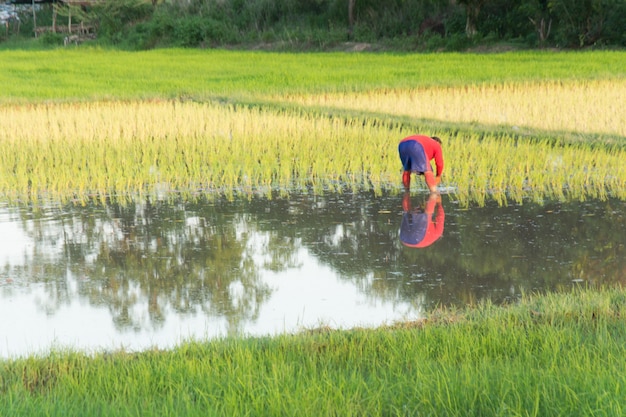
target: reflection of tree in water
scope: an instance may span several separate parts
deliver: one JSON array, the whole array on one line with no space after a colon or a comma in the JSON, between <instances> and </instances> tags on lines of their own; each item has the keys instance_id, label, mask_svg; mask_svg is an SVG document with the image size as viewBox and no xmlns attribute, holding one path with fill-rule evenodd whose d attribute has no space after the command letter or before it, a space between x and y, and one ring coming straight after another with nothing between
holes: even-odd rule
<instances>
[{"instance_id":1,"label":"reflection of tree in water","mask_svg":"<svg viewBox=\"0 0 626 417\"><path fill-rule=\"evenodd\" d=\"M53 215L59 219L55 222L35 222L34 234L35 242L41 244L41 252L46 253L45 241L39 238L45 234L56 235L63 244L64 257L50 261L34 256L34 262L48 271L38 277L46 281L51 298L66 303L69 296L66 292L66 267L78 281L78 292L93 304L106 306L110 310L117 327L140 328L145 315L153 326L164 322L168 308L183 314L196 314L199 310L209 315L227 318L230 331L237 331L243 321L256 319L260 306L269 295L269 289L261 283L257 269L247 250L247 223L241 221L241 215L205 205L203 209L188 204L146 203L108 204L105 208L95 205L89 207L71 206L62 207Z\"/></svg>"},{"instance_id":2,"label":"reflection of tree in water","mask_svg":"<svg viewBox=\"0 0 626 417\"><path fill-rule=\"evenodd\" d=\"M573 285L578 279L597 285L615 283L625 280L626 259L623 238L626 228L626 219L623 202L607 201L533 204L528 202L521 206L499 207L495 204L468 210L459 210L455 203L444 196L444 205L448 214L443 238L426 249L403 248L398 239L398 231L401 220L401 196L374 197L366 194L321 197L309 196L288 202L272 202L273 217L291 225L284 233L297 232L304 245L323 262L332 266L341 276L374 297L393 301L400 299L407 301L424 300L432 304L468 304L487 297L499 303L522 291L547 290ZM419 204L420 195L411 198Z\"/></svg>"},{"instance_id":3,"label":"reflection of tree in water","mask_svg":"<svg viewBox=\"0 0 626 417\"><path fill-rule=\"evenodd\" d=\"M581 210L577 224L572 230L572 234L576 234L579 241L587 242L588 251L579 245L574 245L573 249L577 251L576 257L572 264L572 275L574 279L588 280L597 285L608 285L616 283L626 285L626 241L624 237L626 233L626 219L625 204L614 201L609 201L598 204L597 210ZM582 221L585 217L594 219L597 226L593 229L582 227Z\"/></svg>"},{"instance_id":4,"label":"reflection of tree in water","mask_svg":"<svg viewBox=\"0 0 626 417\"><path fill-rule=\"evenodd\" d=\"M445 195L446 224L443 237L426 249L403 248L398 238L402 209L400 195L376 197L368 193L319 196L299 195L283 198L228 201L201 199L191 202L182 199L155 202L57 207L39 212L22 212L24 230L35 240L32 256L12 272L34 282L44 283L49 298L44 307L51 312L70 300L73 290L93 304L108 307L118 327L141 328L146 320L158 327L171 311L180 314L203 314L227 319L230 331L237 331L246 320L255 320L271 291L262 281L262 270L281 271L299 266L298 252L304 248L373 299L438 304L467 304L486 297L499 302L522 290L549 289L570 285L579 279L596 284L608 284L625 280L626 260L623 238L626 229L626 218L623 201L529 204L503 208L492 205L462 211ZM421 196L412 197L417 205Z\"/></svg>"}]
</instances>

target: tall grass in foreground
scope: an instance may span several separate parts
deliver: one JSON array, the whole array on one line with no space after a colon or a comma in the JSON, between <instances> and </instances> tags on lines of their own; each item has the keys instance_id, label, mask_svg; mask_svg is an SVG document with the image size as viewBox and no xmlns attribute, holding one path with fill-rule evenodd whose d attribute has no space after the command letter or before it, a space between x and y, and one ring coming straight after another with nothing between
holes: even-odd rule
<instances>
[{"instance_id":1,"label":"tall grass in foreground","mask_svg":"<svg viewBox=\"0 0 626 417\"><path fill-rule=\"evenodd\" d=\"M525 297L519 304L503 307L486 304L464 311L435 312L423 322L405 323L387 328L340 331L320 330L269 338L225 339L202 343L188 342L170 351L149 351L137 354L121 352L87 354L67 351L53 352L44 357L27 357L0 361L0 409L9 415L50 416L64 415L133 416L266 416L287 415L310 416L410 416L425 415L448 416L623 416L626 410L626 325L623 319L626 296L622 289L596 291L584 290L538 297Z\"/></svg>"},{"instance_id":2,"label":"tall grass in foreground","mask_svg":"<svg viewBox=\"0 0 626 417\"><path fill-rule=\"evenodd\" d=\"M231 106L173 101L148 101L144 102L105 102L0 106L0 117L4 122L0 135L0 195L11 198L35 197L45 195L55 198L83 197L90 195L126 195L165 189L183 191L213 191L232 195L314 188L315 193L327 190L379 190L399 188L401 168L397 153L397 143L403 137L416 132L381 125L377 120L333 118ZM508 197L518 200L531 195L536 199L561 197L576 198L615 196L626 197L626 150L617 148L598 148L587 144L558 146L549 140L521 141L512 136L441 132L420 132L440 135L444 140L446 167L443 186L452 186L460 200L483 202L490 195L504 203Z\"/></svg>"},{"instance_id":3,"label":"tall grass in foreground","mask_svg":"<svg viewBox=\"0 0 626 417\"><path fill-rule=\"evenodd\" d=\"M593 133L626 136L626 107L623 103L626 96L626 78L569 82L550 81L438 87L425 87L410 89L387 89L364 92L344 92L317 94L285 95L276 96L275 100L292 102L308 106L318 106L365 111L460 123L479 123L493 125L540 129L552 131L574 131L586 136Z\"/></svg>"}]
</instances>

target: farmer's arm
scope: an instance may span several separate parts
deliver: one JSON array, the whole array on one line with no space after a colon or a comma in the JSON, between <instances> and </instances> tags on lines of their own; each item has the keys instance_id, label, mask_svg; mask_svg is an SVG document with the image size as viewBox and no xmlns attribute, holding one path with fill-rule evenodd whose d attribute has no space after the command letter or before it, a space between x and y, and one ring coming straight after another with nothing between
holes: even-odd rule
<instances>
[{"instance_id":1,"label":"farmer's arm","mask_svg":"<svg viewBox=\"0 0 626 417\"><path fill-rule=\"evenodd\" d=\"M444 167L444 162L441 147L436 148L434 156L436 168L436 174L437 180L439 183Z\"/></svg>"}]
</instances>

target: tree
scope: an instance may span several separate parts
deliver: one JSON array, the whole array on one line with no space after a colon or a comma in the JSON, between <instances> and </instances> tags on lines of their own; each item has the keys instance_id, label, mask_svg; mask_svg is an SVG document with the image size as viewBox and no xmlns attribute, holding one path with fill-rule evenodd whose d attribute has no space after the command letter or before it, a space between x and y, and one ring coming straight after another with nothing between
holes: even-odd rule
<instances>
[{"instance_id":1,"label":"tree","mask_svg":"<svg viewBox=\"0 0 626 417\"><path fill-rule=\"evenodd\" d=\"M354 14L355 4L356 0L348 0L348 16L349 32L350 36L352 36L354 24L355 22Z\"/></svg>"},{"instance_id":2,"label":"tree","mask_svg":"<svg viewBox=\"0 0 626 417\"><path fill-rule=\"evenodd\" d=\"M526 15L534 27L538 37L539 45L544 47L551 32L553 20L548 7L548 0L527 0L519 8L522 13Z\"/></svg>"},{"instance_id":3,"label":"tree","mask_svg":"<svg viewBox=\"0 0 626 417\"><path fill-rule=\"evenodd\" d=\"M568 44L580 47L593 44L601 40L605 29L605 25L611 13L618 8L618 4L624 0L552 0L548 1L548 9L559 18L560 26L560 39Z\"/></svg>"},{"instance_id":4,"label":"tree","mask_svg":"<svg viewBox=\"0 0 626 417\"><path fill-rule=\"evenodd\" d=\"M487 0L458 0L458 3L464 5L466 10L466 26L465 30L468 38L472 38L478 33L476 25L476 22L482 6Z\"/></svg>"}]
</instances>

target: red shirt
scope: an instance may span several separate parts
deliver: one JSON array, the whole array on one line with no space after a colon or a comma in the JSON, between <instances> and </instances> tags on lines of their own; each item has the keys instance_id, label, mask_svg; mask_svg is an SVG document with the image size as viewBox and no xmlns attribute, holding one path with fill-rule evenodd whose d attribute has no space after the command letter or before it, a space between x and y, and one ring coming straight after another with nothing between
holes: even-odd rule
<instances>
[{"instance_id":1,"label":"red shirt","mask_svg":"<svg viewBox=\"0 0 626 417\"><path fill-rule=\"evenodd\" d=\"M425 212L431 217L435 210L435 203L437 206L437 212L434 222L429 221L425 235L422 241L414 247L421 248L429 246L441 237L443 233L445 220L445 214L441 202L436 203L432 199L427 202ZM437 143L436 141L432 141Z\"/></svg>"},{"instance_id":2,"label":"red shirt","mask_svg":"<svg viewBox=\"0 0 626 417\"><path fill-rule=\"evenodd\" d=\"M419 142L422 146L424 150L427 161L435 160L436 170L436 176L439 177L443 173L444 164L441 145L436 141L430 137L423 135L412 135L401 140L401 142L412 140Z\"/></svg>"},{"instance_id":3,"label":"red shirt","mask_svg":"<svg viewBox=\"0 0 626 417\"><path fill-rule=\"evenodd\" d=\"M442 203L440 198L429 198L423 211L421 209L413 210L411 206L409 194L408 193L404 196L402 204L404 212L400 230L400 238L403 244L408 247L419 248L423 248L429 246L439 239L442 235L444 230L445 215ZM436 210L437 213L434 222L432 218Z\"/></svg>"}]
</instances>

